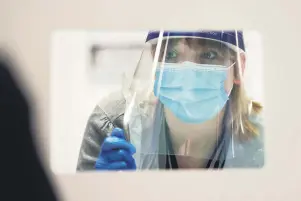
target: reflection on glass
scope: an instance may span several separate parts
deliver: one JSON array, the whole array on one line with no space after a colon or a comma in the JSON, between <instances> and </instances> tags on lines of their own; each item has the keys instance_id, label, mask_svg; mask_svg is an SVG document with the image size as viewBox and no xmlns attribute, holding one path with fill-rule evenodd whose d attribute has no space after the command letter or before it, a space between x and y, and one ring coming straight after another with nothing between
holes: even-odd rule
<instances>
[{"instance_id":1,"label":"reflection on glass","mask_svg":"<svg viewBox=\"0 0 301 201\"><path fill-rule=\"evenodd\" d=\"M193 32L175 31L150 31L147 36L146 43L129 85L124 91L111 94L109 99L98 104L89 118L80 149L77 167L77 171L100 170L116 170L173 169L259 168L264 165L263 138L263 131L261 117L262 105L247 96L244 78L248 53L246 50L243 31L231 30L227 31L197 31ZM257 79L255 74L252 79Z\"/></svg>"}]
</instances>

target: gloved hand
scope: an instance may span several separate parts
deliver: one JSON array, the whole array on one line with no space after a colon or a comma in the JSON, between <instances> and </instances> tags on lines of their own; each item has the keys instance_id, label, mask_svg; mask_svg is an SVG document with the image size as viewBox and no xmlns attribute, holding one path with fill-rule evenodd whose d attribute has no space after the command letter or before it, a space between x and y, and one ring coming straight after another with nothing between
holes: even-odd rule
<instances>
[{"instance_id":1,"label":"gloved hand","mask_svg":"<svg viewBox=\"0 0 301 201\"><path fill-rule=\"evenodd\" d=\"M132 155L136 152L136 150L134 146L125 139L124 132L121 128L116 128L112 131L111 135L106 138L103 143L101 149L100 153L96 162L95 167L98 170L135 170L136 168L136 164L134 159Z\"/></svg>"}]
</instances>

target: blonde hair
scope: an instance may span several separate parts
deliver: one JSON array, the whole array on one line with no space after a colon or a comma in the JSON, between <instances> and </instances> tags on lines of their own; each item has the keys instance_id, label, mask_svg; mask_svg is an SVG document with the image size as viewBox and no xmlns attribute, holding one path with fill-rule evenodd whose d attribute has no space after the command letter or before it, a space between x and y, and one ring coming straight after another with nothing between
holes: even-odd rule
<instances>
[{"instance_id":1,"label":"blonde hair","mask_svg":"<svg viewBox=\"0 0 301 201\"><path fill-rule=\"evenodd\" d=\"M260 103L252 100L247 96L244 86L242 76L240 72L240 62L236 62L234 69L234 79L239 81L239 85L234 83L229 99L232 116L231 121L227 122L232 124L235 135L241 140L249 140L259 135L259 131L258 124L252 121L250 117L255 117L259 115L264 107Z\"/></svg>"}]
</instances>

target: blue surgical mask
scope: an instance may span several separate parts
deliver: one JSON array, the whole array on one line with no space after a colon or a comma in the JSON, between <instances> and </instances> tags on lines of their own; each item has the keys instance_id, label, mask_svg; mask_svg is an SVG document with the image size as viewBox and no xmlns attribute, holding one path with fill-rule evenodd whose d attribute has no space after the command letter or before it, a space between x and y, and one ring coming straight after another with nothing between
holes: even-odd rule
<instances>
[{"instance_id":1,"label":"blue surgical mask","mask_svg":"<svg viewBox=\"0 0 301 201\"><path fill-rule=\"evenodd\" d=\"M202 123L215 117L222 109L225 105L228 99L228 95L224 88L224 84L227 76L227 72L230 67L204 64L198 64L190 62L185 62L180 64L164 64L157 68L154 89L155 96L158 97L163 105L173 112L174 115L184 122L189 123Z\"/></svg>"}]
</instances>

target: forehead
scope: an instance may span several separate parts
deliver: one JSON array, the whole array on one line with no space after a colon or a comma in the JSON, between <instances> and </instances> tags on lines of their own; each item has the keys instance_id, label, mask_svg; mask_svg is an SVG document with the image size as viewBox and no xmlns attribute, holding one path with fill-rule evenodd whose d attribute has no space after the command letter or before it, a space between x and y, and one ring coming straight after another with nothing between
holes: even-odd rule
<instances>
[{"instance_id":1,"label":"forehead","mask_svg":"<svg viewBox=\"0 0 301 201\"><path fill-rule=\"evenodd\" d=\"M230 50L230 48L225 44L221 42L213 40L200 38L171 38L167 39L163 39L162 42L161 49L170 48L180 48L186 46L187 46L194 49L197 48L201 49L204 48L214 48L222 50ZM157 42L153 45L156 47L157 46Z\"/></svg>"}]
</instances>

